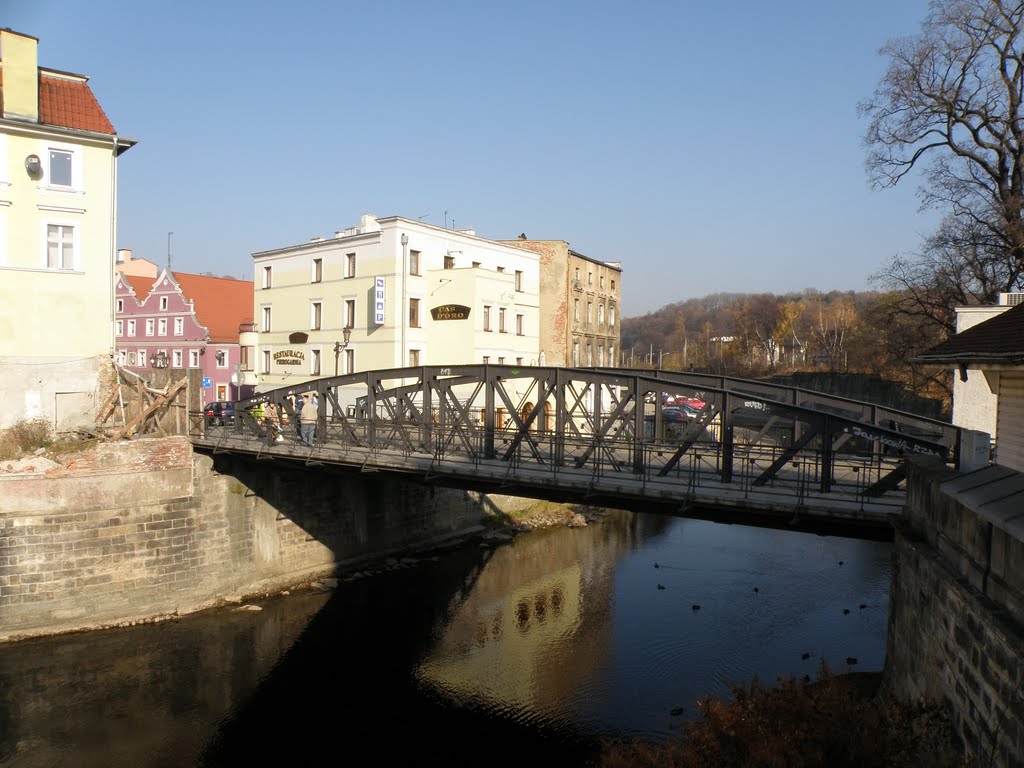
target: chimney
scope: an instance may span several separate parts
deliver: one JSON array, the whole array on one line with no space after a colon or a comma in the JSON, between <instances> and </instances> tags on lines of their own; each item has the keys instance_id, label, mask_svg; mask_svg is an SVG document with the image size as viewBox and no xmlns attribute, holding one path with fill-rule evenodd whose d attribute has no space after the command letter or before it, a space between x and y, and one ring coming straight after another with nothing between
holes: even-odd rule
<instances>
[{"instance_id":1,"label":"chimney","mask_svg":"<svg viewBox=\"0 0 1024 768\"><path fill-rule=\"evenodd\" d=\"M117 263L124 264L132 261L132 249L118 249L117 254Z\"/></svg>"},{"instance_id":2,"label":"chimney","mask_svg":"<svg viewBox=\"0 0 1024 768\"><path fill-rule=\"evenodd\" d=\"M17 33L7 29L0 29L0 66L2 66L2 90L3 118L38 123L39 119L38 67L37 50L38 42L37 38Z\"/></svg>"}]
</instances>

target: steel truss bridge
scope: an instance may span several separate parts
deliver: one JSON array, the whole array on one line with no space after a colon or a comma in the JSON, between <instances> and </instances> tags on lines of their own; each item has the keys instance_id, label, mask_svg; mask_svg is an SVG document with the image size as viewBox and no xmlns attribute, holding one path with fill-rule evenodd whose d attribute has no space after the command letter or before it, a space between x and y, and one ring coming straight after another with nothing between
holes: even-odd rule
<instances>
[{"instance_id":1,"label":"steel truss bridge","mask_svg":"<svg viewBox=\"0 0 1024 768\"><path fill-rule=\"evenodd\" d=\"M659 510L689 517L887 538L905 500L905 457L914 454L935 455L953 465L960 448L960 430L950 424L879 406L786 386L704 374L625 369L463 365L379 370L313 380L273 390L236 403L236 420L224 425L208 423L202 414L192 414L190 435L195 448L322 467L333 465L363 472L391 472L444 486L634 510ZM312 393L318 396L318 417L313 447L298 441L294 396ZM249 409L272 400L287 417L283 442L272 441ZM665 400L690 398L698 412L683 424L668 421Z\"/></svg>"}]
</instances>

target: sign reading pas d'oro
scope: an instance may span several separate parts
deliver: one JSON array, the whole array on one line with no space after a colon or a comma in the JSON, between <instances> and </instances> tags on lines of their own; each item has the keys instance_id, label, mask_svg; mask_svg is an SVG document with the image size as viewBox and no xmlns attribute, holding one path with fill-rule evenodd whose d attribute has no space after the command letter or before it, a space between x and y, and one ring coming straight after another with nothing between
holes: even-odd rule
<instances>
[{"instance_id":1,"label":"sign reading pas d'oro","mask_svg":"<svg viewBox=\"0 0 1024 768\"><path fill-rule=\"evenodd\" d=\"M468 319L470 312L470 307L464 305L450 304L433 307L430 311L432 319L436 321L449 320L463 320Z\"/></svg>"},{"instance_id":2,"label":"sign reading pas d'oro","mask_svg":"<svg viewBox=\"0 0 1024 768\"><path fill-rule=\"evenodd\" d=\"M273 356L275 364L280 365L302 365L304 361L304 352L296 350L283 350L275 352Z\"/></svg>"}]
</instances>

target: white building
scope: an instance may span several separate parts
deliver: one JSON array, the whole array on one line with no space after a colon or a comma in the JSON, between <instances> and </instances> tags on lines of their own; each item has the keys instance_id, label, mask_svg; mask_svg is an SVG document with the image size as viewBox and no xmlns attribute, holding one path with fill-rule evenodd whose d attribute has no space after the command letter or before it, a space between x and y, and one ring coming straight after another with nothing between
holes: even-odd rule
<instances>
[{"instance_id":1,"label":"white building","mask_svg":"<svg viewBox=\"0 0 1024 768\"><path fill-rule=\"evenodd\" d=\"M336 232L333 238L316 237L302 244L254 253L256 332L243 335L242 343L251 347L250 362L258 376L257 391L265 391L307 380L362 371L429 365L488 363L522 366L539 364L539 256L535 252L478 237L472 230L452 230L396 216L380 218L364 213L359 226Z\"/></svg>"}]
</instances>

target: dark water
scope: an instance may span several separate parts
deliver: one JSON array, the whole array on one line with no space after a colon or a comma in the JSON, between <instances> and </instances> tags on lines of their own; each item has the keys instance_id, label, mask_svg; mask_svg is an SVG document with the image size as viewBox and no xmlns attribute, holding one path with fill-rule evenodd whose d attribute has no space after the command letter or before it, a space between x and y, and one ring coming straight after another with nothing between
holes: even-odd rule
<instances>
[{"instance_id":1,"label":"dark water","mask_svg":"<svg viewBox=\"0 0 1024 768\"><path fill-rule=\"evenodd\" d=\"M432 762L478 766L543 764L590 765L600 738L641 737L659 741L671 736L705 694L728 695L729 683L816 673L823 659L835 671L847 671L846 657L857 657L856 671L880 671L884 661L890 545L648 515L614 514L586 528L534 532L495 544L473 543L342 582L334 592L291 594L262 603L262 611L222 610L170 623L0 645L0 766L216 766L385 765Z\"/></svg>"}]
</instances>

